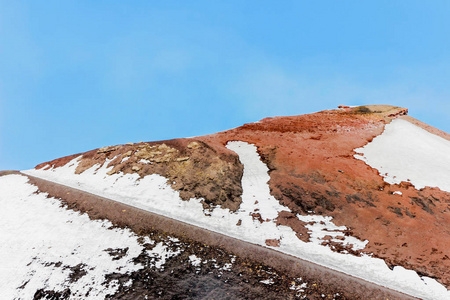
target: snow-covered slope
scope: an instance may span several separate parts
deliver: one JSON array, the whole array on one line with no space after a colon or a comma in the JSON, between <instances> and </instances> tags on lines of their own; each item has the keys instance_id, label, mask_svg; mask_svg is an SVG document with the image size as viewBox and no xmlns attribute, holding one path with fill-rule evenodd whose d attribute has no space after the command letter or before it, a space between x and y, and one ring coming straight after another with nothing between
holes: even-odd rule
<instances>
[{"instance_id":1,"label":"snow-covered slope","mask_svg":"<svg viewBox=\"0 0 450 300\"><path fill-rule=\"evenodd\" d=\"M390 184L398 184L403 181L412 183L417 189L421 189L425 187L437 187L444 191L450 192L450 141L433 134L407 121L401 119L397 119L385 126L385 131L371 142L363 147L354 150L360 155L355 155L355 158L361 159L373 168L377 169L386 182Z\"/></svg>"},{"instance_id":2,"label":"snow-covered slope","mask_svg":"<svg viewBox=\"0 0 450 300\"><path fill-rule=\"evenodd\" d=\"M48 199L45 194L37 193L37 187L27 183L28 178L20 175L9 175L0 177L0 241L0 299L33 299L37 291L51 290L57 292L63 297L66 290L70 289L72 298L103 299L117 290L118 284L116 279L107 280L107 275L116 274L127 274L145 266L133 263L133 259L139 256L145 249L142 242L138 242L138 236L128 230L119 229L107 230L113 225L107 221L91 221L88 216L63 208L57 199ZM164 246L154 253L159 259L157 263L161 266L164 262ZM116 249L127 249L123 255L111 255Z\"/></svg>"}]
</instances>

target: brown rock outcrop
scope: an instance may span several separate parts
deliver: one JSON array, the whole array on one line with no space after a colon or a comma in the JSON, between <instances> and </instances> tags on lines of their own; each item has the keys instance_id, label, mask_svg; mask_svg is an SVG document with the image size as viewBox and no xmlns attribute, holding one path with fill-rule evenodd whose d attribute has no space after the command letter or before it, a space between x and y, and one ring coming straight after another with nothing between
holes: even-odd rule
<instances>
[{"instance_id":1,"label":"brown rock outcrop","mask_svg":"<svg viewBox=\"0 0 450 300\"><path fill-rule=\"evenodd\" d=\"M126 144L127 145L105 147L87 152L66 157L38 165L37 169L50 166L55 167L63 166L76 157L82 156L75 173L81 173L97 164L102 165L109 160L107 167L114 167L107 174L111 175L120 172L125 174L137 172L141 177L152 174L158 174L167 178L167 183L180 192L181 198L185 200L195 197L204 199L204 207L207 208L211 206L220 205L233 211L240 207L242 190L241 183L243 167L240 163L237 155L225 148L218 150L202 142L189 139L174 140L148 143Z\"/></svg>"}]
</instances>

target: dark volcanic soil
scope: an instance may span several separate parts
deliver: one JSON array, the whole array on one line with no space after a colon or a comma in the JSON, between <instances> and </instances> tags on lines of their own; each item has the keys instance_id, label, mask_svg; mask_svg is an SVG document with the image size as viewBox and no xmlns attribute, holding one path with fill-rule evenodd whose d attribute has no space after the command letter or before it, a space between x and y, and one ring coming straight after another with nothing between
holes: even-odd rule
<instances>
[{"instance_id":1,"label":"dark volcanic soil","mask_svg":"<svg viewBox=\"0 0 450 300\"><path fill-rule=\"evenodd\" d=\"M152 260L144 254L136 260L148 266L141 270L120 278L121 286L115 295L111 295L110 299L146 299L146 295L150 299L293 299L297 298L312 299L346 299L337 291L332 291L316 282L304 282L298 278L294 278L251 260L243 260L219 248L203 245L193 242L172 242L165 237L155 234L150 237L157 241L163 241L169 244L174 251L181 251L181 254L168 260L162 271L154 268L148 263ZM189 255L194 255L204 261L198 266L193 266L189 259ZM130 279L134 282L131 286L124 286ZM274 283L268 284L262 283L262 281L269 281ZM111 280L117 277L111 274ZM303 284L305 288L299 288Z\"/></svg>"}]
</instances>

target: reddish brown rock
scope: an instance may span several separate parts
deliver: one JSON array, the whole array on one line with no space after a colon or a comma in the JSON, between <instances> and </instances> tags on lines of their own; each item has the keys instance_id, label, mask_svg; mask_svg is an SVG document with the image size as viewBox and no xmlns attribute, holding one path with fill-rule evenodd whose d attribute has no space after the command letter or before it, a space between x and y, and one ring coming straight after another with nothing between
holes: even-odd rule
<instances>
[{"instance_id":1,"label":"reddish brown rock","mask_svg":"<svg viewBox=\"0 0 450 300\"><path fill-rule=\"evenodd\" d=\"M366 165L363 161L355 159L353 149L361 147L383 132L385 125L394 117L403 116L408 110L389 106L365 106L352 108L348 110L333 110L298 116L267 118L255 123L247 124L235 129L199 138L210 144L225 144L229 140L239 140L255 144L262 158L270 169L270 179L269 183L272 194L283 204L287 206L295 213L305 214L312 212L333 217L336 225L344 225L351 229L353 235L363 240L368 239L369 243L364 251L386 260L389 265L400 265L437 279L448 287L450 286L450 208L450 194L435 188L429 188L419 191L407 183L392 186L383 181L377 171ZM394 191L401 191L403 196L393 195ZM291 226L299 233L298 226Z\"/></svg>"},{"instance_id":2,"label":"reddish brown rock","mask_svg":"<svg viewBox=\"0 0 450 300\"><path fill-rule=\"evenodd\" d=\"M266 239L265 244L268 246L275 247L279 247L280 245L280 240L278 239Z\"/></svg>"}]
</instances>

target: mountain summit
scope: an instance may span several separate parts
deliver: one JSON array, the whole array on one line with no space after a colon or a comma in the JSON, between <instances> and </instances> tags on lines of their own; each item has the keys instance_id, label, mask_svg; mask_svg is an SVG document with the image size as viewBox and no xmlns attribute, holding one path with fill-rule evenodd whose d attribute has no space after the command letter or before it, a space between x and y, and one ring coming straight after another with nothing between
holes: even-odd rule
<instances>
[{"instance_id":1,"label":"mountain summit","mask_svg":"<svg viewBox=\"0 0 450 300\"><path fill-rule=\"evenodd\" d=\"M273 117L226 131L199 137L109 146L43 163L23 173L85 191L161 215L298 257L417 297L443 299L449 295L450 277L450 135L408 116L408 109L386 105L373 105L350 107L341 105L336 109L298 116ZM128 227L142 220L129 220Z\"/></svg>"}]
</instances>

